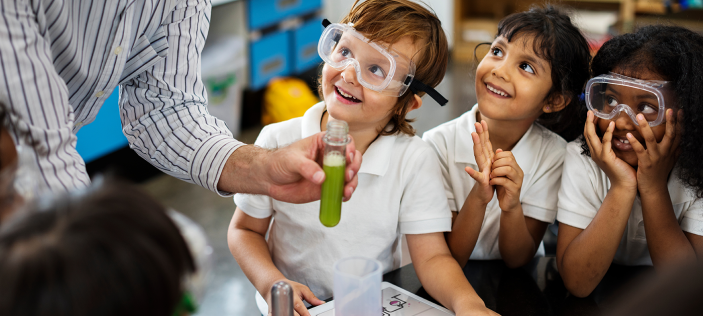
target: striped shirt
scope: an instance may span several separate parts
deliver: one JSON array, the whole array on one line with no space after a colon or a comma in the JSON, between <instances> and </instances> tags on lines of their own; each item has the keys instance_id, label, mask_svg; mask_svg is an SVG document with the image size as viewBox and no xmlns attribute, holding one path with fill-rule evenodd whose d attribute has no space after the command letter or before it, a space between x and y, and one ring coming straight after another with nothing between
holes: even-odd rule
<instances>
[{"instance_id":1,"label":"striped shirt","mask_svg":"<svg viewBox=\"0 0 703 316\"><path fill-rule=\"evenodd\" d=\"M85 163L76 151L76 133L80 127L93 121L104 102L115 88L119 86L119 105L124 134L133 150L160 170L179 179L197 184L223 195L216 187L227 158L243 144L235 139L222 121L210 115L207 110L207 96L200 72L200 55L208 33L211 9L210 0L0 0L0 101L8 112L13 125L10 132L16 142L33 146L35 154L31 161L39 167L41 186L60 191L86 186L90 181L85 169Z\"/></svg>"}]
</instances>

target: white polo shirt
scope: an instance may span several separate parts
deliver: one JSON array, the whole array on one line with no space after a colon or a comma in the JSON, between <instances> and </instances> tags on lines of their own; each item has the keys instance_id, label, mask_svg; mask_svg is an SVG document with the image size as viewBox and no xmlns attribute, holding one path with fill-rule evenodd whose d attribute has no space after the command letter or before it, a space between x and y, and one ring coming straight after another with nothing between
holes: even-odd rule
<instances>
[{"instance_id":1,"label":"white polo shirt","mask_svg":"<svg viewBox=\"0 0 703 316\"><path fill-rule=\"evenodd\" d=\"M514 147L512 152L524 175L520 196L524 215L548 223L553 223L557 210L557 196L561 175L566 143L561 137L538 124L533 124ZM478 166L475 160L471 133L475 131L476 116L478 104L458 118L438 126L423 135L423 139L433 146L439 158L444 181L445 193L452 211L459 211L476 182L464 171L467 166L477 170ZM493 198L487 206L483 224L475 247L469 259L481 260L501 259L498 240L501 210L495 193ZM541 243L536 256L544 256L544 248Z\"/></svg>"},{"instance_id":2,"label":"white polo shirt","mask_svg":"<svg viewBox=\"0 0 703 316\"><path fill-rule=\"evenodd\" d=\"M332 266L338 259L351 256L362 256L378 259L383 265L384 273L400 266L400 234L420 234L451 231L451 214L444 195L439 165L432 149L417 136L396 135L392 136L380 136L366 149L358 175L358 186L350 200L342 204L341 220L337 226L330 228L323 226L319 219L320 201L303 204L290 204L260 195L237 194L234 199L237 206L250 216L257 218L265 218L273 215L274 220L269 230L268 244L274 264L288 279L307 285L316 296L323 299L332 296L333 278ZM307 111L303 117L266 126L257 139L256 145L267 148L281 147L319 132L324 103L320 102Z\"/></svg>"},{"instance_id":3,"label":"white polo shirt","mask_svg":"<svg viewBox=\"0 0 703 316\"><path fill-rule=\"evenodd\" d=\"M578 139L568 144L563 173L563 179L559 193L558 211L557 220L562 223L582 229L586 228L596 215L610 188L611 183L607 176L590 157L581 154L581 143ZM626 228L613 262L625 265L653 265L647 246L642 210L641 200L638 193L633 204ZM675 177L670 177L667 184L675 215L683 231L703 236L703 202L696 199L693 191L687 188Z\"/></svg>"}]
</instances>

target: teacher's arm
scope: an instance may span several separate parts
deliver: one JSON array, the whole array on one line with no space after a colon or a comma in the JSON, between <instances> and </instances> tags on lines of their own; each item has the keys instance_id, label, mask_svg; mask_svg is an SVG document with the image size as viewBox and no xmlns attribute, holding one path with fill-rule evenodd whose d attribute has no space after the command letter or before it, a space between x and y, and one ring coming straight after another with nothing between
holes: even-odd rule
<instances>
[{"instance_id":1,"label":"teacher's arm","mask_svg":"<svg viewBox=\"0 0 703 316\"><path fill-rule=\"evenodd\" d=\"M47 189L55 191L64 191L86 186L89 182L84 162L75 149L76 137L72 131L74 127L74 114L68 100L68 88L54 67L51 50L51 44L45 36L47 31L43 15L39 18L28 1L10 0L0 0L0 59L0 103L7 115L10 123L8 131L16 142L34 150L31 159L22 162L36 166L38 189Z\"/></svg>"}]
</instances>

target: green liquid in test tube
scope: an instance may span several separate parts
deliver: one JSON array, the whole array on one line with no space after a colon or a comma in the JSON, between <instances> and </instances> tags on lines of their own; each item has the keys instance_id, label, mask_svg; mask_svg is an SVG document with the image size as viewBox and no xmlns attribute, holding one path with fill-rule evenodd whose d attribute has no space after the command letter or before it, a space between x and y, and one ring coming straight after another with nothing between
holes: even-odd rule
<instances>
[{"instance_id":1,"label":"green liquid in test tube","mask_svg":"<svg viewBox=\"0 0 703 316\"><path fill-rule=\"evenodd\" d=\"M329 227L333 227L337 225L341 218L341 207L343 195L344 181L344 175L346 163L346 146L349 142L347 122L342 121L332 120L327 123L327 131L323 139L325 143L325 148L323 162L323 169L325 173L325 180L321 188L320 213L319 219L323 225Z\"/></svg>"}]
</instances>

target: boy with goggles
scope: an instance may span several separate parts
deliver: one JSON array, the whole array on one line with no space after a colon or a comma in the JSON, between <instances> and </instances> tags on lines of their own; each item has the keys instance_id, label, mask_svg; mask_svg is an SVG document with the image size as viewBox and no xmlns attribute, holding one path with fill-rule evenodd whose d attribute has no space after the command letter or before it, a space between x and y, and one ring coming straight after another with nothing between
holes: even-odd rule
<instances>
[{"instance_id":1,"label":"boy with goggles","mask_svg":"<svg viewBox=\"0 0 703 316\"><path fill-rule=\"evenodd\" d=\"M449 250L443 234L451 229L451 214L447 202L439 163L430 146L417 137L406 114L422 105L421 95L427 93L441 104L447 101L432 89L444 78L448 59L448 45L439 19L422 5L410 0L368 0L355 2L350 13L338 24L328 24L317 48L325 63L321 71L319 91L324 100L308 110L303 117L266 126L257 139L256 145L272 149L324 130L329 120L342 120L348 122L349 132L364 159L358 174L359 184L351 199L342 204L341 221L333 228L324 227L319 220L320 201L304 204L291 204L260 195L237 194L234 199L237 207L231 222L228 235L230 250L242 269L259 293L257 300L262 315L267 315L271 285L285 279L294 288L295 312L301 316L309 316L303 301L316 306L333 295L333 264L343 257L360 256L380 260L385 273L399 267L401 258L400 239L403 234L407 236L407 244L418 277L429 294L458 315L495 315L476 294Z\"/></svg>"},{"instance_id":2,"label":"boy with goggles","mask_svg":"<svg viewBox=\"0 0 703 316\"><path fill-rule=\"evenodd\" d=\"M672 99L672 83L668 81L650 80L641 80L610 72L593 78L588 81L585 92L585 99L588 109L592 111L596 117L608 120L613 120L622 112L626 113L638 127L636 116L641 113L650 126L657 126L663 122L667 105L671 107L674 103Z\"/></svg>"},{"instance_id":3,"label":"boy with goggles","mask_svg":"<svg viewBox=\"0 0 703 316\"><path fill-rule=\"evenodd\" d=\"M400 97L409 89L416 94L421 91L427 93L443 107L448 101L442 95L432 88L415 79L416 66L412 60L382 44L373 42L355 30L352 23L345 24L330 23L326 18L322 23L325 29L318 43L318 53L327 65L341 71L350 66L354 67L359 83L368 89L387 95Z\"/></svg>"}]
</instances>

